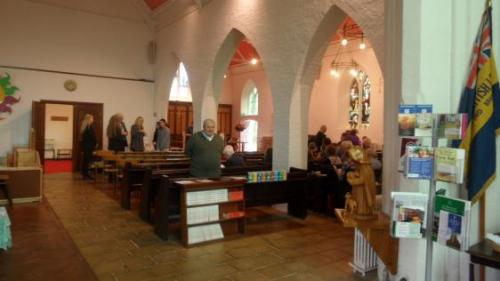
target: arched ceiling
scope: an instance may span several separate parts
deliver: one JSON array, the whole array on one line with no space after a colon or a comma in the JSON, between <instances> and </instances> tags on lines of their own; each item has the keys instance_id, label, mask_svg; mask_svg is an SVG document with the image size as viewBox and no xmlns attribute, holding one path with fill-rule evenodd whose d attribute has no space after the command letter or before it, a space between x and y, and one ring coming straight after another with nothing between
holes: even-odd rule
<instances>
[{"instance_id":1,"label":"arched ceiling","mask_svg":"<svg viewBox=\"0 0 500 281\"><path fill-rule=\"evenodd\" d=\"M253 45L245 37L241 42L230 63L230 67L235 67L249 64L253 58L260 60L260 57ZM335 33L332 34L331 40L332 42L339 41L345 37L348 39L359 38L363 33L362 29L358 26L354 20L349 17L346 17ZM170 0L145 0L148 1L172 1Z\"/></svg>"}]
</instances>

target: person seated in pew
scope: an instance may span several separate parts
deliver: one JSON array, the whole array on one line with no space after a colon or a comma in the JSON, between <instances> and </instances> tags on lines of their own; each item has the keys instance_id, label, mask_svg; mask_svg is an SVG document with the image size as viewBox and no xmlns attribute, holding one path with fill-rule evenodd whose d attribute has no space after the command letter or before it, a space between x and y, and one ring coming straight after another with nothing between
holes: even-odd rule
<instances>
[{"instance_id":1,"label":"person seated in pew","mask_svg":"<svg viewBox=\"0 0 500 281\"><path fill-rule=\"evenodd\" d=\"M233 146L227 144L224 148L223 152L223 156L225 159L225 166L228 167L242 166L245 164L245 160L240 155L236 154L235 154Z\"/></svg>"}]
</instances>

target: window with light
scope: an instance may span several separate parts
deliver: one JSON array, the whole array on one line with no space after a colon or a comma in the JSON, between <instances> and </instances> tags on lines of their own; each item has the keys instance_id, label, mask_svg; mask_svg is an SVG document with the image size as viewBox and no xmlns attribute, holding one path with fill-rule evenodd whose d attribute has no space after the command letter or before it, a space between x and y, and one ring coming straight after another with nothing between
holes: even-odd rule
<instances>
[{"instance_id":1,"label":"window with light","mask_svg":"<svg viewBox=\"0 0 500 281\"><path fill-rule=\"evenodd\" d=\"M188 76L185 68L183 64L184 63L180 63L177 72L176 70L176 75L173 80L171 85L170 96L169 101L179 101L192 102L191 90L190 89Z\"/></svg>"},{"instance_id":2,"label":"window with light","mask_svg":"<svg viewBox=\"0 0 500 281\"><path fill-rule=\"evenodd\" d=\"M243 96L242 94L241 109L241 114L244 116L254 116L258 115L259 105L259 93L257 88L253 81L249 81L244 89Z\"/></svg>"},{"instance_id":3,"label":"window with light","mask_svg":"<svg viewBox=\"0 0 500 281\"><path fill-rule=\"evenodd\" d=\"M242 131L240 137L242 142L245 142L245 151L252 152L253 152L257 151L258 143L258 122L255 120L245 120L245 123L244 121L246 128L243 132Z\"/></svg>"}]
</instances>

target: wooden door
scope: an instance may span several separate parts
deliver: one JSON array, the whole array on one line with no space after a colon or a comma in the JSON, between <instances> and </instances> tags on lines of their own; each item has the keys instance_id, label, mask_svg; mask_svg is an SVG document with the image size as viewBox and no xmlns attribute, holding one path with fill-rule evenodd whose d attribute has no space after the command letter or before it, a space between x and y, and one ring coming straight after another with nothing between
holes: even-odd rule
<instances>
[{"instance_id":1,"label":"wooden door","mask_svg":"<svg viewBox=\"0 0 500 281\"><path fill-rule=\"evenodd\" d=\"M97 149L103 149L103 104L93 103L73 103L73 153L72 157L73 165L73 171L79 171L81 166L82 156L82 152L80 140L80 127L85 115L89 114L93 115L94 119L94 123L93 124L96 135L97 143Z\"/></svg>"},{"instance_id":2,"label":"wooden door","mask_svg":"<svg viewBox=\"0 0 500 281\"><path fill-rule=\"evenodd\" d=\"M35 148L38 152L40 157L40 161L42 166L44 165L45 141L45 103L41 102L33 101L32 104L32 128L34 131L34 144Z\"/></svg>"},{"instance_id":3,"label":"wooden door","mask_svg":"<svg viewBox=\"0 0 500 281\"><path fill-rule=\"evenodd\" d=\"M232 127L232 105L224 104L219 104L218 109L218 116L217 124L218 130L224 133L226 142L231 137Z\"/></svg>"},{"instance_id":4,"label":"wooden door","mask_svg":"<svg viewBox=\"0 0 500 281\"><path fill-rule=\"evenodd\" d=\"M168 119L168 123L170 127L171 137L171 147L183 147L183 133L185 133L189 125L193 121L192 104L189 102L183 102L171 101L169 102Z\"/></svg>"},{"instance_id":5,"label":"wooden door","mask_svg":"<svg viewBox=\"0 0 500 281\"><path fill-rule=\"evenodd\" d=\"M189 125L193 123L193 110L192 103L187 102L169 101L168 120L171 133L171 146L176 147L183 147L183 133L185 133ZM220 104L218 108L217 121L217 126L218 130L224 132L226 140L231 136L232 128L232 105L224 104Z\"/></svg>"}]
</instances>

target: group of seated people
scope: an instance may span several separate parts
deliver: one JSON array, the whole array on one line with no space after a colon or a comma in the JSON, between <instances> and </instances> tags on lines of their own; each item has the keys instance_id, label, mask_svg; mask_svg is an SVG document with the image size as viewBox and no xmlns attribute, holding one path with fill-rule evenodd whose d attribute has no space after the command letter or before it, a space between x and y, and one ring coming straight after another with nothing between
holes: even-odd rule
<instances>
[{"instance_id":1,"label":"group of seated people","mask_svg":"<svg viewBox=\"0 0 500 281\"><path fill-rule=\"evenodd\" d=\"M316 136L309 137L308 146L308 170L311 172L319 172L328 176L327 193L333 197L333 202L330 202L331 207L339 208L343 207L345 194L351 191L351 187L346 178L347 172L355 170L355 163L350 159L348 151L354 146L359 146L363 148L367 156L371 161L377 181L380 183L381 177L382 164L372 143L370 138L365 136L360 140L356 129L346 131L342 134L338 143L332 143L331 139L325 136L326 126L323 125Z\"/></svg>"}]
</instances>

